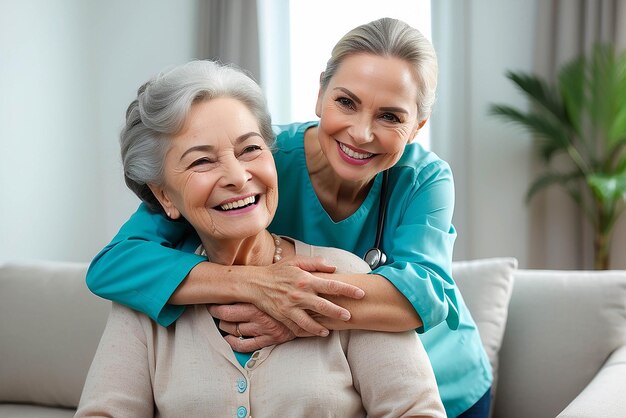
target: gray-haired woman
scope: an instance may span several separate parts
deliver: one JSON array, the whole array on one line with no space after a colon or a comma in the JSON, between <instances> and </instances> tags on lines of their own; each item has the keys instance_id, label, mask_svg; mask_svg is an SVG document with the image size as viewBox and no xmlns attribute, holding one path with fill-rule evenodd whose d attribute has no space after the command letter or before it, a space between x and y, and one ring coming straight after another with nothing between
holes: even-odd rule
<instances>
[{"instance_id":1,"label":"gray-haired woman","mask_svg":"<svg viewBox=\"0 0 626 418\"><path fill-rule=\"evenodd\" d=\"M455 185L448 164L412 141L431 113L437 81L437 59L433 47L420 32L399 20L384 18L354 28L337 43L322 75L316 109L319 121L277 127L278 133L274 156L279 174L281 199L270 231L317 245L338 247L363 257L374 246L386 253L386 262L374 268L371 274L333 274L325 277L362 287L367 296L359 300L347 290L341 295L319 289L318 276L305 272L327 268L327 264L303 258L287 259L266 268L227 269L190 254L198 242L188 224L172 221L141 206L110 244L93 261L87 278L91 291L149 314L163 325L170 325L185 308L181 305L211 301L210 282L226 277L241 290L256 282L267 283L266 299L252 304L246 294L236 300L241 304L214 306L211 313L222 320L220 328L232 335L226 339L238 351L250 351L305 335L322 335L328 329L364 329L390 331L417 329L431 360L447 415L455 417L465 412L488 417L492 371L474 322L451 276L452 253L456 232L452 224ZM239 333L251 338L238 340Z\"/></svg>"},{"instance_id":2,"label":"gray-haired woman","mask_svg":"<svg viewBox=\"0 0 626 418\"><path fill-rule=\"evenodd\" d=\"M260 417L308 417L326 415L353 417L445 416L428 356L415 332L389 333L369 331L334 331L326 338L305 338L261 349L252 354L235 353L222 336L206 305L196 305L186 310L174 326L162 327L145 315L114 303L103 337L89 372L76 416L161 417L251 416ZM139 90L138 98L130 105L121 139L124 168L129 186L149 206L173 219L183 218L193 226L201 242L196 254L220 265L266 266L292 255L323 256L344 272L366 272L370 270L363 260L343 250L311 246L297 240L270 234L266 229L272 220L278 204L277 175L271 150L274 137L259 87L239 70L207 61L196 61L173 69L150 82Z\"/></svg>"}]
</instances>

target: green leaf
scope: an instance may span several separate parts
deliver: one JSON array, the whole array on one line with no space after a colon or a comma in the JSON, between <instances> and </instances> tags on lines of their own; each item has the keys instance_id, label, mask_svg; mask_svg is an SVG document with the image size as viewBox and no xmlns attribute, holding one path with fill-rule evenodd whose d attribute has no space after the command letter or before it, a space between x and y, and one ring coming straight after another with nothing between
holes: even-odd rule
<instances>
[{"instance_id":1,"label":"green leaf","mask_svg":"<svg viewBox=\"0 0 626 418\"><path fill-rule=\"evenodd\" d=\"M559 173L550 171L543 174L533 181L527 192L525 201L528 203L538 192L551 185L559 185L566 188L568 192L577 203L580 203L580 196L572 193L569 188L572 183L585 177L583 176L585 175L578 170L567 173Z\"/></svg>"},{"instance_id":2,"label":"green leaf","mask_svg":"<svg viewBox=\"0 0 626 418\"><path fill-rule=\"evenodd\" d=\"M612 117L608 127L607 135L609 144L614 145L618 143L626 141L626 51L615 59L615 79L613 89L613 104L614 108Z\"/></svg>"},{"instance_id":3,"label":"green leaf","mask_svg":"<svg viewBox=\"0 0 626 418\"><path fill-rule=\"evenodd\" d=\"M558 76L559 90L562 97L568 122L569 122L578 136L583 138L582 130L583 110L586 104L585 95L585 59L581 57L572 61L564 66L559 72Z\"/></svg>"},{"instance_id":4,"label":"green leaf","mask_svg":"<svg viewBox=\"0 0 626 418\"><path fill-rule=\"evenodd\" d=\"M596 130L596 136L604 136L606 141L603 148L608 151L618 142L624 139L626 135L626 53L616 57L614 48L609 44L599 44L594 47L588 71L590 96L589 109L589 114Z\"/></svg>"},{"instance_id":5,"label":"green leaf","mask_svg":"<svg viewBox=\"0 0 626 418\"><path fill-rule=\"evenodd\" d=\"M549 86L544 80L536 76L521 72L507 72L506 76L518 86L531 100L534 104L539 106L557 119L567 123L567 119L561 99L553 87Z\"/></svg>"},{"instance_id":6,"label":"green leaf","mask_svg":"<svg viewBox=\"0 0 626 418\"><path fill-rule=\"evenodd\" d=\"M626 172L618 175L614 174L595 174L588 176L586 180L594 194L599 201L609 205L616 201L626 199Z\"/></svg>"},{"instance_id":7,"label":"green leaf","mask_svg":"<svg viewBox=\"0 0 626 418\"><path fill-rule=\"evenodd\" d=\"M620 143L626 142L626 105L624 108L619 110L619 113L615 117L612 123L609 128L607 135L609 140L609 144L614 146ZM626 100L626 97L623 99Z\"/></svg>"},{"instance_id":8,"label":"green leaf","mask_svg":"<svg viewBox=\"0 0 626 418\"><path fill-rule=\"evenodd\" d=\"M537 137L537 141L540 152L545 161L549 161L556 152L566 152L571 143L567 132L564 127L553 118L535 113L524 113L512 107L504 105L492 105L490 109L490 113L521 126Z\"/></svg>"}]
</instances>

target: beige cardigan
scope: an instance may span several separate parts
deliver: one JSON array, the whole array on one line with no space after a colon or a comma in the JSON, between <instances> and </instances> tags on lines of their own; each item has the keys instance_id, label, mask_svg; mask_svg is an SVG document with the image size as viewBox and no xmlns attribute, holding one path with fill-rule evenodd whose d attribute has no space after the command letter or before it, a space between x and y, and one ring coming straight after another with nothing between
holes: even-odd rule
<instances>
[{"instance_id":1,"label":"beige cardigan","mask_svg":"<svg viewBox=\"0 0 626 418\"><path fill-rule=\"evenodd\" d=\"M242 368L204 305L190 306L172 326L163 328L142 314L115 303L85 384L76 416L147 417L330 417L395 417L416 416L445 417L433 372L426 353L415 332L389 333L353 330L332 332L327 338L301 338L276 346L270 346L256 352ZM296 241L296 253L311 256L320 255L342 272L363 272L369 270L366 264L354 255L342 250L314 247Z\"/></svg>"}]
</instances>

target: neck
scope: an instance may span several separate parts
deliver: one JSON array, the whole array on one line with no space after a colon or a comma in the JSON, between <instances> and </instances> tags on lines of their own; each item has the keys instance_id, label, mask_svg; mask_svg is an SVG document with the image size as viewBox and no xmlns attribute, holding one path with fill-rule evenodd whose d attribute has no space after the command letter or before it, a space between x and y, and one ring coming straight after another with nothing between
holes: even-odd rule
<instances>
[{"instance_id":1,"label":"neck","mask_svg":"<svg viewBox=\"0 0 626 418\"><path fill-rule=\"evenodd\" d=\"M264 230L254 236L241 239L217 240L201 236L202 245L207 256L210 261L222 265L254 265L259 266L272 264L276 247L274 243L274 239L268 231Z\"/></svg>"}]
</instances>

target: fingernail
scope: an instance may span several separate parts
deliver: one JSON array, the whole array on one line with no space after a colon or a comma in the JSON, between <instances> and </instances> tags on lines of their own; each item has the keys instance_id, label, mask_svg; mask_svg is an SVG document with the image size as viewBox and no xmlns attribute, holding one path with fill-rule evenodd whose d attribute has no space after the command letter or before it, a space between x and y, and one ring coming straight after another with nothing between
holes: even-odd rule
<instances>
[{"instance_id":1,"label":"fingernail","mask_svg":"<svg viewBox=\"0 0 626 418\"><path fill-rule=\"evenodd\" d=\"M359 298L361 298L365 296L365 292L361 289L359 289L356 293L356 297Z\"/></svg>"},{"instance_id":2,"label":"fingernail","mask_svg":"<svg viewBox=\"0 0 626 418\"><path fill-rule=\"evenodd\" d=\"M340 319L344 321L348 321L350 319L351 315L349 313L345 312L340 315Z\"/></svg>"},{"instance_id":3,"label":"fingernail","mask_svg":"<svg viewBox=\"0 0 626 418\"><path fill-rule=\"evenodd\" d=\"M322 337L327 337L329 335L329 331L328 330L325 330L321 331L319 335Z\"/></svg>"}]
</instances>

